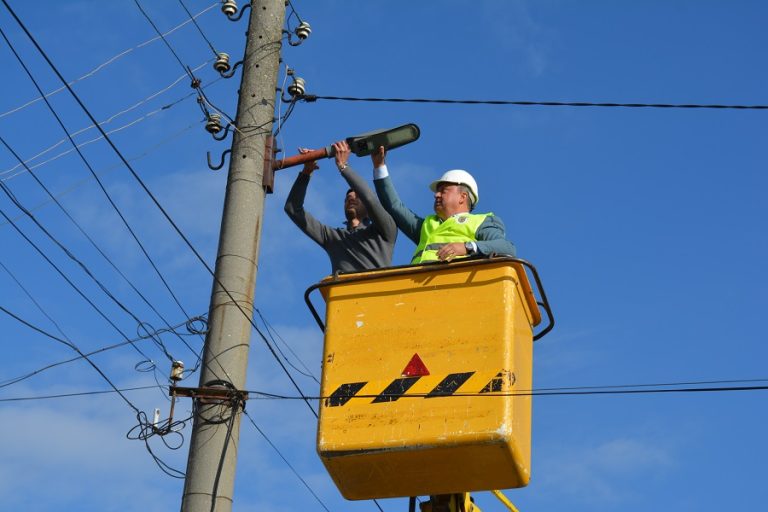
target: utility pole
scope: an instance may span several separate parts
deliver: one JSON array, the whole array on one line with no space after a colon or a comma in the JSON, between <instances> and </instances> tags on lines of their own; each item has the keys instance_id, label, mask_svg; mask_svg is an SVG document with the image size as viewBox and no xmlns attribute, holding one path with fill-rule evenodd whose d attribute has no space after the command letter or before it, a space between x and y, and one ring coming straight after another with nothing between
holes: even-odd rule
<instances>
[{"instance_id":1,"label":"utility pole","mask_svg":"<svg viewBox=\"0 0 768 512\"><path fill-rule=\"evenodd\" d=\"M272 129L285 7L285 0L252 0L236 119L227 185L209 314L209 329L206 336L199 388L220 387L223 392L242 390L245 386L257 266L265 196L263 181L266 140ZM181 512L231 512L242 405L240 399L198 398L190 445Z\"/></svg>"}]
</instances>

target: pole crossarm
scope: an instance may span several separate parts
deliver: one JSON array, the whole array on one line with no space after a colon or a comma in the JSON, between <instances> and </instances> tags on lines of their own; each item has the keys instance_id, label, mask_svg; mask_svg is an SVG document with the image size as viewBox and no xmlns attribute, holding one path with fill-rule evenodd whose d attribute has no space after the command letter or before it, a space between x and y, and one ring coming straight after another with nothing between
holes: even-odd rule
<instances>
[{"instance_id":1,"label":"pole crossarm","mask_svg":"<svg viewBox=\"0 0 768 512\"><path fill-rule=\"evenodd\" d=\"M249 392L223 387L169 387L169 395L173 397L186 397L200 400L203 403L211 401L245 402L248 398Z\"/></svg>"}]
</instances>

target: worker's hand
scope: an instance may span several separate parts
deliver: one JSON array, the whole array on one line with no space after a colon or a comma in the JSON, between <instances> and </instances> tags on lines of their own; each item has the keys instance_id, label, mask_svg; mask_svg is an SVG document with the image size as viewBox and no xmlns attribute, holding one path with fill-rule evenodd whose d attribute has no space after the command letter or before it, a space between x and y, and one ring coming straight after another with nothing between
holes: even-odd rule
<instances>
[{"instance_id":1,"label":"worker's hand","mask_svg":"<svg viewBox=\"0 0 768 512\"><path fill-rule=\"evenodd\" d=\"M455 257L460 256L464 256L468 253L464 244L464 243L459 242L455 243L448 243L442 246L437 252L437 256L440 261L452 261Z\"/></svg>"},{"instance_id":2,"label":"worker's hand","mask_svg":"<svg viewBox=\"0 0 768 512\"><path fill-rule=\"evenodd\" d=\"M351 151L348 143L344 140L332 144L335 151L335 160L337 167L341 170L346 166L350 156Z\"/></svg>"},{"instance_id":3,"label":"worker's hand","mask_svg":"<svg viewBox=\"0 0 768 512\"><path fill-rule=\"evenodd\" d=\"M378 148L378 149L371 153L371 157L373 164L374 169L378 168L385 164L385 159L386 151L383 145Z\"/></svg>"},{"instance_id":4,"label":"worker's hand","mask_svg":"<svg viewBox=\"0 0 768 512\"><path fill-rule=\"evenodd\" d=\"M319 166L316 161L313 160L305 163L303 168L301 172L309 176L311 175L313 171L319 169ZM298 148L299 154L304 154L310 152L311 150L307 148Z\"/></svg>"}]
</instances>

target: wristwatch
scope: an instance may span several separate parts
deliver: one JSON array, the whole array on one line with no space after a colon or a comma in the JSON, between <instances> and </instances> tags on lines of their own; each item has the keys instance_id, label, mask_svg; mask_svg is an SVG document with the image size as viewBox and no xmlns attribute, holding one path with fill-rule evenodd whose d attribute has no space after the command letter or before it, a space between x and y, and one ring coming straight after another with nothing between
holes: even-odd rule
<instances>
[{"instance_id":1,"label":"wristwatch","mask_svg":"<svg viewBox=\"0 0 768 512\"><path fill-rule=\"evenodd\" d=\"M471 241L469 241L464 243L465 248L467 252L467 255L473 255L477 252L477 248L475 243Z\"/></svg>"}]
</instances>

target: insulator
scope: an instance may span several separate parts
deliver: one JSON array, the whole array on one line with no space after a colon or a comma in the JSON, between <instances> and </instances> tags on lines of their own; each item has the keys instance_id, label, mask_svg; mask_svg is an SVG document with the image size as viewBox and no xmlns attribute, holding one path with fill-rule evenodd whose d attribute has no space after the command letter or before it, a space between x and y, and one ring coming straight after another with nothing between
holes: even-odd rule
<instances>
[{"instance_id":1,"label":"insulator","mask_svg":"<svg viewBox=\"0 0 768 512\"><path fill-rule=\"evenodd\" d=\"M230 70L230 66L229 61L230 58L228 54L223 52L219 52L221 53L217 53L217 58L213 65L214 69L220 73L225 73Z\"/></svg>"},{"instance_id":2,"label":"insulator","mask_svg":"<svg viewBox=\"0 0 768 512\"><path fill-rule=\"evenodd\" d=\"M297 27L294 31L297 36L302 40L307 39L311 33L311 28L309 23L302 21Z\"/></svg>"},{"instance_id":3,"label":"insulator","mask_svg":"<svg viewBox=\"0 0 768 512\"><path fill-rule=\"evenodd\" d=\"M170 379L174 381L178 381L183 379L184 365L182 361L173 361L171 370Z\"/></svg>"},{"instance_id":4,"label":"insulator","mask_svg":"<svg viewBox=\"0 0 768 512\"><path fill-rule=\"evenodd\" d=\"M235 0L223 0L222 2L221 11L229 17L233 16L237 13L238 9L237 4Z\"/></svg>"},{"instance_id":5,"label":"insulator","mask_svg":"<svg viewBox=\"0 0 768 512\"><path fill-rule=\"evenodd\" d=\"M221 121L221 116L218 114L210 114L207 119L205 126L206 131L214 135L218 133L222 130Z\"/></svg>"},{"instance_id":6,"label":"insulator","mask_svg":"<svg viewBox=\"0 0 768 512\"><path fill-rule=\"evenodd\" d=\"M289 94L293 97L299 96L303 96L305 93L305 80L299 77L294 77L294 81L289 85L287 89Z\"/></svg>"}]
</instances>

